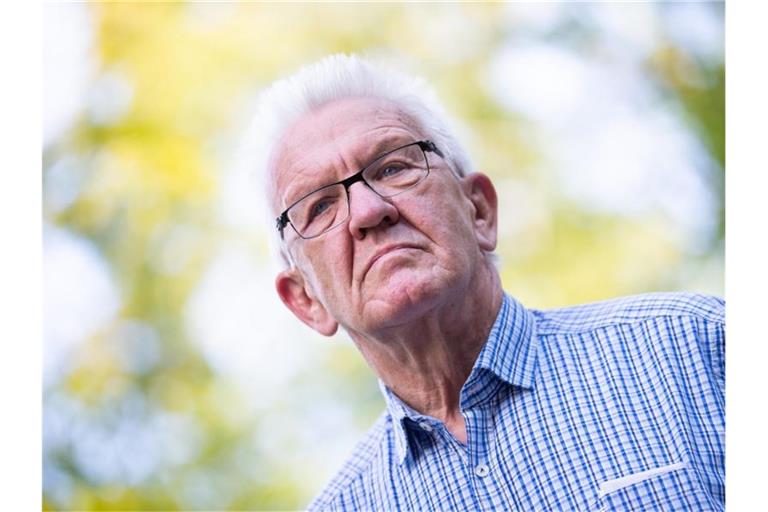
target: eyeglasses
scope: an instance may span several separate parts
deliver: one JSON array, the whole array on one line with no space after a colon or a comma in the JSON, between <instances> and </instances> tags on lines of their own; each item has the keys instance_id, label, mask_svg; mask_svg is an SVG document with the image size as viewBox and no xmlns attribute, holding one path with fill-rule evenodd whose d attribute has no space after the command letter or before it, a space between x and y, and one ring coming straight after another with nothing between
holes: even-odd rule
<instances>
[{"instance_id":1,"label":"eyeglasses","mask_svg":"<svg viewBox=\"0 0 768 512\"><path fill-rule=\"evenodd\" d=\"M290 223L298 236L304 239L315 238L340 225L349 218L349 186L361 181L381 197L391 197L411 189L427 177L430 170L426 152L432 152L443 158L443 154L430 140L415 142L399 147L379 156L371 163L358 172L338 182L326 185L307 194L288 207L276 220L277 229L283 239L285 226Z\"/></svg>"}]
</instances>

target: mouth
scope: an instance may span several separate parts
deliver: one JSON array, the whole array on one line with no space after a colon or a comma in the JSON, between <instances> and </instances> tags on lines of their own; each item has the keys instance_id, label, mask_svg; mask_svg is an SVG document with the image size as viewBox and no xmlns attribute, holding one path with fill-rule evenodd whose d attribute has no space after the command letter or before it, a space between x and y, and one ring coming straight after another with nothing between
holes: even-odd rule
<instances>
[{"instance_id":1,"label":"mouth","mask_svg":"<svg viewBox=\"0 0 768 512\"><path fill-rule=\"evenodd\" d=\"M410 244L396 244L394 245L387 246L378 250L369 261L365 268L363 275L367 274L368 272L379 259L388 254L399 251L403 250L418 249L418 247Z\"/></svg>"}]
</instances>

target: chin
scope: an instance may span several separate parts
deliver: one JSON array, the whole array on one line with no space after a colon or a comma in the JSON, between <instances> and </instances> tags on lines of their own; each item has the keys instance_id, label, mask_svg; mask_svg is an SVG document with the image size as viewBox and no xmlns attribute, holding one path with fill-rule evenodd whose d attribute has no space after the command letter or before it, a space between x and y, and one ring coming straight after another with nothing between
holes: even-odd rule
<instances>
[{"instance_id":1,"label":"chin","mask_svg":"<svg viewBox=\"0 0 768 512\"><path fill-rule=\"evenodd\" d=\"M446 280L431 276L415 276L409 272L396 272L382 286L378 287L372 292L371 297L366 303L365 315L372 330L405 324L424 316L431 310L437 307L445 300L450 300L452 293L452 288Z\"/></svg>"}]
</instances>

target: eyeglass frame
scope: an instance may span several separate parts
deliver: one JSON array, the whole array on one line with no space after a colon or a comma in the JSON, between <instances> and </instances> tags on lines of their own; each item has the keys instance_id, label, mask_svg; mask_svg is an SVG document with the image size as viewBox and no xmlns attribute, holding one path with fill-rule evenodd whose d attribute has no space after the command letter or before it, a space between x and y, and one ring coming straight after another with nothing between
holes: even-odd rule
<instances>
[{"instance_id":1,"label":"eyeglass frame","mask_svg":"<svg viewBox=\"0 0 768 512\"><path fill-rule=\"evenodd\" d=\"M427 152L432 152L444 159L444 153L430 140L420 140L403 145L376 156L371 162L357 172L351 175L346 178L333 183L327 184L311 191L295 201L282 212L276 219L276 227L280 235L281 239L284 239L284 228L290 223L294 231L301 238L306 240L319 237L343 223L343 221L327 229L316 235L309 237L302 236L288 217L288 211L306 198L322 189L342 184L345 190L347 201L347 206L349 209L349 187L358 182L362 182L378 195L381 197L393 197L414 187L428 177L430 171L429 160L427 156ZM417 145L423 152L427 168L427 172L423 178L410 187L392 195L383 196L372 187L363 177L364 172L381 159L390 154L415 145ZM345 221L350 217L348 212Z\"/></svg>"}]
</instances>

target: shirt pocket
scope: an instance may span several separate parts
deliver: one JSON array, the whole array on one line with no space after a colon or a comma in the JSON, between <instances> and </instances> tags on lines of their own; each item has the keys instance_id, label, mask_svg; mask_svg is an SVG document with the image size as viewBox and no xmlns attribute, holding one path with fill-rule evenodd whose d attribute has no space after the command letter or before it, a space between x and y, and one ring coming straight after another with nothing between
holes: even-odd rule
<instances>
[{"instance_id":1,"label":"shirt pocket","mask_svg":"<svg viewBox=\"0 0 768 512\"><path fill-rule=\"evenodd\" d=\"M700 512L724 510L722 504L717 504L700 482L697 476L685 462L676 463L628 475L602 482L599 487L599 496L597 509L601 512L693 511Z\"/></svg>"}]
</instances>

